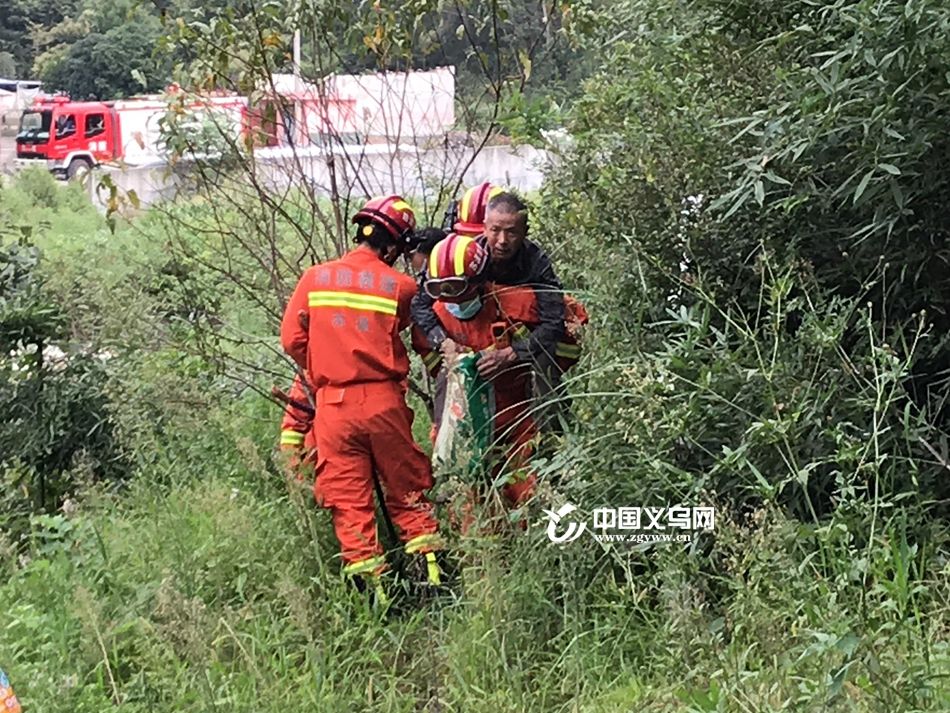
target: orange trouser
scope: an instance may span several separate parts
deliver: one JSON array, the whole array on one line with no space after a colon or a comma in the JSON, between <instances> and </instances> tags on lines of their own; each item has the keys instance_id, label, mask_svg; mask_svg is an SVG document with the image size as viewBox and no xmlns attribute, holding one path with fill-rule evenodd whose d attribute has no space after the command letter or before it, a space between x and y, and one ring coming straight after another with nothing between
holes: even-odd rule
<instances>
[{"instance_id":1,"label":"orange trouser","mask_svg":"<svg viewBox=\"0 0 950 713\"><path fill-rule=\"evenodd\" d=\"M502 496L509 507L516 508L528 501L536 490L537 477L529 468L529 460L533 454L538 428L530 414L530 403L520 398L512 398L502 391L496 391L496 409L493 421L493 444L488 457L493 461L491 476L496 478L503 470L509 473L508 481L501 489ZM466 534L470 533L475 522L475 505L483 500L483 488L474 487L467 490L457 510L451 513L453 524ZM488 516L494 518L498 513Z\"/></svg>"},{"instance_id":2,"label":"orange trouser","mask_svg":"<svg viewBox=\"0 0 950 713\"><path fill-rule=\"evenodd\" d=\"M403 386L393 382L371 382L341 387L322 387L317 394L316 432L318 457L314 493L318 505L330 509L336 535L339 541L346 571L356 572L382 568L381 549L378 541L374 505L374 470L382 487L386 507L402 541L411 544L416 541L414 551L423 552L433 550L437 525L431 504L423 492L433 485L430 461L414 441L411 432L413 414L406 404ZM372 566L359 569L364 563Z\"/></svg>"},{"instance_id":3,"label":"orange trouser","mask_svg":"<svg viewBox=\"0 0 950 713\"><path fill-rule=\"evenodd\" d=\"M536 476L528 470L528 463L533 454L538 431L536 424L530 414L530 402L520 399L499 398L496 391L496 411L494 419L494 435L496 446L500 446L504 454L504 461L495 468L495 475L504 468L512 474L508 483L504 486L502 492L509 504L515 507L519 506L529 499L534 493L536 485Z\"/></svg>"}]
</instances>

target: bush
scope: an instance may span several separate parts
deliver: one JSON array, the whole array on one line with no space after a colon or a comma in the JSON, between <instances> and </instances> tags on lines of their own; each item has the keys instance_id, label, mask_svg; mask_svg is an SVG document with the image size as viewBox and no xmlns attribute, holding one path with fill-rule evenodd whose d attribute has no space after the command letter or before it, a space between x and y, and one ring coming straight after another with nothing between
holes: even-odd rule
<instances>
[{"instance_id":1,"label":"bush","mask_svg":"<svg viewBox=\"0 0 950 713\"><path fill-rule=\"evenodd\" d=\"M635 37L613 44L575 110L576 147L543 192L548 240L571 234L563 255L571 265L604 265L608 275L579 273L581 284L602 296L600 327L613 335L606 351L625 366L593 384L623 394L616 408L590 412L604 428L620 415L628 420L618 437L633 466L675 496L708 488L744 508L777 498L798 516L814 522L847 503L930 503L947 498L943 466L930 456L942 441L942 399L933 387L947 367L942 315L950 308L935 269L944 248L944 215L937 195L949 181L940 105L947 78L932 70L934 58L946 56L948 10L923 2L912 13L899 3L783 4L702 3L694 13L652 2L627 2L615 22L643 29ZM792 18L792 30L769 35ZM909 102L887 99L907 91Z\"/></svg>"},{"instance_id":2,"label":"bush","mask_svg":"<svg viewBox=\"0 0 950 713\"><path fill-rule=\"evenodd\" d=\"M126 469L116 437L105 394L106 373L103 364L93 355L70 349L64 312L46 296L42 280L37 277L38 251L23 240L18 243L0 246L0 471L5 477L5 497L0 510L6 528L15 532L22 529L22 517L27 501L35 512L58 509L66 496L74 491L81 474L97 479L115 479L125 474Z\"/></svg>"},{"instance_id":3,"label":"bush","mask_svg":"<svg viewBox=\"0 0 950 713\"><path fill-rule=\"evenodd\" d=\"M154 92L162 89L169 78L169 62L157 55L157 45L160 32L157 20L149 17L140 17L138 22L120 25L101 33L90 33L70 46L60 59L49 66L41 77L47 90L65 92L78 101L93 99L106 100L126 97L143 92Z\"/></svg>"}]
</instances>

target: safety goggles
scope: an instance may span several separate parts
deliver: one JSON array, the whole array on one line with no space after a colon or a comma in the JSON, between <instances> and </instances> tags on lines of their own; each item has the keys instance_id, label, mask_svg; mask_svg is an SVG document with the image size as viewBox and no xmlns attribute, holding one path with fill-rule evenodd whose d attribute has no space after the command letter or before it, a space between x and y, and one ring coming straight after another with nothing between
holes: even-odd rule
<instances>
[{"instance_id":1,"label":"safety goggles","mask_svg":"<svg viewBox=\"0 0 950 713\"><path fill-rule=\"evenodd\" d=\"M469 288L470 284L468 277L449 277L445 278L428 279L424 284L424 288L427 294L434 299L447 298L454 298L463 294Z\"/></svg>"}]
</instances>

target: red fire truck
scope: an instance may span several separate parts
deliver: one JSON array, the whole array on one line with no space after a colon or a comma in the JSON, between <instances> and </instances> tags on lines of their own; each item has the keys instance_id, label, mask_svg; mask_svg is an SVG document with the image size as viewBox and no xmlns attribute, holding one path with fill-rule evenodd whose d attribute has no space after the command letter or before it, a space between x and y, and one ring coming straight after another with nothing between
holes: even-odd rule
<instances>
[{"instance_id":1,"label":"red fire truck","mask_svg":"<svg viewBox=\"0 0 950 713\"><path fill-rule=\"evenodd\" d=\"M160 160L166 155L161 139L160 120L169 111L169 104L159 96L104 102L75 102L64 96L38 98L23 114L16 140L18 165L24 165L44 163L53 173L70 178L82 173L103 162L118 161L133 165L144 164ZM203 98L189 102L188 109L199 113L211 111L215 114L217 123L225 122L235 139L240 135L246 111L246 98L235 96Z\"/></svg>"}]
</instances>

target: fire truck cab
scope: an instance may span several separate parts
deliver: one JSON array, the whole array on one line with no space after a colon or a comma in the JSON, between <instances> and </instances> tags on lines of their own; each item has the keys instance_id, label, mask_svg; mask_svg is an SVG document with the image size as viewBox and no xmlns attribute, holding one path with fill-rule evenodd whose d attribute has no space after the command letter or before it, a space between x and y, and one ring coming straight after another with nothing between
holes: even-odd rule
<instances>
[{"instance_id":1,"label":"fire truck cab","mask_svg":"<svg viewBox=\"0 0 950 713\"><path fill-rule=\"evenodd\" d=\"M70 178L87 171L100 163L117 157L118 138L120 134L119 117L112 103L96 102L74 102L63 96L55 96L36 100L33 105L23 113L16 141L18 163L45 161L47 168L56 174Z\"/></svg>"}]
</instances>

